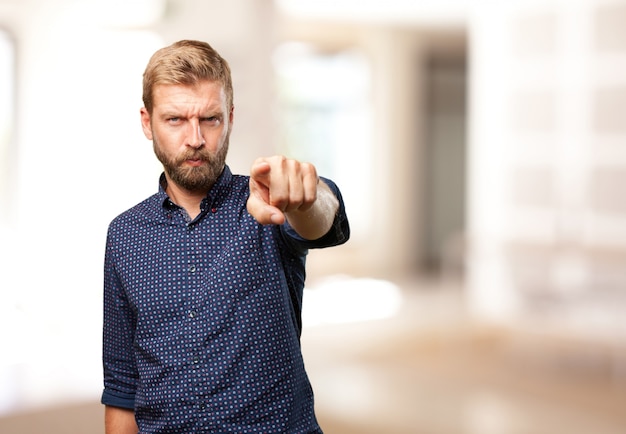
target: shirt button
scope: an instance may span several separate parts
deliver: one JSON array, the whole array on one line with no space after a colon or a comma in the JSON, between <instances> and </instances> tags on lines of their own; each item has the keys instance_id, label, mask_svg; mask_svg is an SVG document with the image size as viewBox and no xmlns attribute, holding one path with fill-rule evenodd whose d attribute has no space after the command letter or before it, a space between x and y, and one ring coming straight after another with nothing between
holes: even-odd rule
<instances>
[{"instance_id":1,"label":"shirt button","mask_svg":"<svg viewBox=\"0 0 626 434\"><path fill-rule=\"evenodd\" d=\"M190 311L189 314L189 318L195 318L196 314L196 312L194 311Z\"/></svg>"},{"instance_id":2,"label":"shirt button","mask_svg":"<svg viewBox=\"0 0 626 434\"><path fill-rule=\"evenodd\" d=\"M193 273L197 270L196 269L195 265L191 265L189 268L189 270L192 274Z\"/></svg>"}]
</instances>

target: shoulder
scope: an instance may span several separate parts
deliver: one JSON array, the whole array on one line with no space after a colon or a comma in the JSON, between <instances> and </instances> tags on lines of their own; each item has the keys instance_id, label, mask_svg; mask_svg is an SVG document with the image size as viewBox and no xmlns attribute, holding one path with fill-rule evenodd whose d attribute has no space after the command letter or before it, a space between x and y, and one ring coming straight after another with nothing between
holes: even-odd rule
<instances>
[{"instance_id":1,"label":"shoulder","mask_svg":"<svg viewBox=\"0 0 626 434\"><path fill-rule=\"evenodd\" d=\"M160 209L162 205L163 198L157 193L139 203L116 216L109 224L109 231L120 228L134 225L142 221L153 220L157 218Z\"/></svg>"},{"instance_id":2,"label":"shoulder","mask_svg":"<svg viewBox=\"0 0 626 434\"><path fill-rule=\"evenodd\" d=\"M228 208L240 210L245 209L246 204L249 193L249 177L242 175L231 175L227 181L220 183L212 193L214 202L226 205Z\"/></svg>"},{"instance_id":3,"label":"shoulder","mask_svg":"<svg viewBox=\"0 0 626 434\"><path fill-rule=\"evenodd\" d=\"M249 190L249 181L250 177L246 175L239 175L235 174L237 175L232 175L230 182L230 188L232 192L237 192L243 194L248 194Z\"/></svg>"}]
</instances>

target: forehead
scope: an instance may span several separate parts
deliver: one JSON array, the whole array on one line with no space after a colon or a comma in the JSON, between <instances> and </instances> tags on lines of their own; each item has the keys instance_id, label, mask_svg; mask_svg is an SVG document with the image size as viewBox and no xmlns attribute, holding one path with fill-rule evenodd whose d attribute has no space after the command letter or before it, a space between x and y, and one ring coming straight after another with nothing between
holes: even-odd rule
<instances>
[{"instance_id":1,"label":"forehead","mask_svg":"<svg viewBox=\"0 0 626 434\"><path fill-rule=\"evenodd\" d=\"M225 109L226 101L226 97L223 85L220 82L204 80L197 83L191 84L156 84L153 91L153 102L154 108L159 110L190 109L190 108L207 110Z\"/></svg>"}]
</instances>

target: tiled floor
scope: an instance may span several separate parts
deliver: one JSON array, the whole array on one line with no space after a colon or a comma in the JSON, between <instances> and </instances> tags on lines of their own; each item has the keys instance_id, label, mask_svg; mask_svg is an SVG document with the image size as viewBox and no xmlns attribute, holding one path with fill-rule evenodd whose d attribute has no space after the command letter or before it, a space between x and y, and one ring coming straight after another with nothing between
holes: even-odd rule
<instances>
[{"instance_id":1,"label":"tiled floor","mask_svg":"<svg viewBox=\"0 0 626 434\"><path fill-rule=\"evenodd\" d=\"M305 359L316 394L318 416L326 434L626 434L626 384L606 355L606 348L593 344L577 344L575 340L558 340L525 333L523 327L513 330L494 329L468 322L463 313L461 295L457 287L427 288L415 283L416 288L403 288L401 308L393 318L337 324L320 324L306 328L303 338ZM0 418L0 433L101 434L102 407L95 402Z\"/></svg>"}]
</instances>

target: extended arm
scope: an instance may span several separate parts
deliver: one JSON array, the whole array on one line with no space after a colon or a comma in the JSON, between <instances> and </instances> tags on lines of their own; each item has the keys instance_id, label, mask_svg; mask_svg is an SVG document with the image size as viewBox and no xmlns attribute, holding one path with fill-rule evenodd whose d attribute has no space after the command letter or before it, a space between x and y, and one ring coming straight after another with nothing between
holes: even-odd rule
<instances>
[{"instance_id":1,"label":"extended arm","mask_svg":"<svg viewBox=\"0 0 626 434\"><path fill-rule=\"evenodd\" d=\"M295 231L305 239L314 240L323 236L330 230L339 205L339 201L332 191L324 182L319 180L315 167L311 164L288 159L280 156L256 159L251 169L250 180L250 196L247 204L247 208L251 215L261 224L283 224L286 219Z\"/></svg>"}]
</instances>

